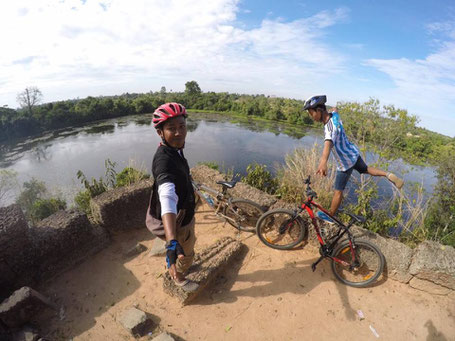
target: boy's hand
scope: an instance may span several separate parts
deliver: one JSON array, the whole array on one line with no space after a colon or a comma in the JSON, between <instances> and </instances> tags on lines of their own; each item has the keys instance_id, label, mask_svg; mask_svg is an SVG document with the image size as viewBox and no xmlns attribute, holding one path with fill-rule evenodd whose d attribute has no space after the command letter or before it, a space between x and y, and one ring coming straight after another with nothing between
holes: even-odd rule
<instances>
[{"instance_id":1,"label":"boy's hand","mask_svg":"<svg viewBox=\"0 0 455 341\"><path fill-rule=\"evenodd\" d=\"M182 258L184 257L184 253L183 249L177 240L174 239L167 243L166 248L167 249L166 256L167 265L171 276L174 280L177 279L176 261L178 258Z\"/></svg>"},{"instance_id":2,"label":"boy's hand","mask_svg":"<svg viewBox=\"0 0 455 341\"><path fill-rule=\"evenodd\" d=\"M323 176L327 176L327 163L320 163L317 170L316 174Z\"/></svg>"}]
</instances>

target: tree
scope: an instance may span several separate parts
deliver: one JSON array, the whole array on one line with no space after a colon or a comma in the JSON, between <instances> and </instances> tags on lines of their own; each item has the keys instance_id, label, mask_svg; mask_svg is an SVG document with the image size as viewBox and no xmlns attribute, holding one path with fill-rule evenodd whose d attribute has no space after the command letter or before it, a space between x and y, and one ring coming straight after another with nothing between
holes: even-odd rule
<instances>
[{"instance_id":1,"label":"tree","mask_svg":"<svg viewBox=\"0 0 455 341\"><path fill-rule=\"evenodd\" d=\"M38 104L41 100L42 98L42 94L40 90L36 87L27 87L25 90L17 95L17 101L21 107L22 108L26 108L28 111L31 116L33 113L33 107Z\"/></svg>"},{"instance_id":2,"label":"tree","mask_svg":"<svg viewBox=\"0 0 455 341\"><path fill-rule=\"evenodd\" d=\"M201 89L196 81L189 81L185 83L185 94L191 97L196 96L198 96L202 93Z\"/></svg>"},{"instance_id":3,"label":"tree","mask_svg":"<svg viewBox=\"0 0 455 341\"><path fill-rule=\"evenodd\" d=\"M14 170L0 170L0 206L3 206L6 201L11 194L18 185L17 180L17 174Z\"/></svg>"}]
</instances>

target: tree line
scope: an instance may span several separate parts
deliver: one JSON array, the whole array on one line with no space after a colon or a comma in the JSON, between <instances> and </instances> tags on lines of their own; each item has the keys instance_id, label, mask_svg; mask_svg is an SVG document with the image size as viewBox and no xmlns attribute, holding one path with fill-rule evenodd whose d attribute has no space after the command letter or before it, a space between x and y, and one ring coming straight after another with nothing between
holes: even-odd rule
<instances>
[{"instance_id":1,"label":"tree line","mask_svg":"<svg viewBox=\"0 0 455 341\"><path fill-rule=\"evenodd\" d=\"M296 125L309 126L316 125L302 108L305 101L293 99L261 95L250 95L222 92L203 92L196 81L187 81L183 92L168 92L164 86L159 91L144 93L127 93L117 96L109 96L91 97L39 104L42 95L38 88L28 88L17 97L21 108L17 110L0 106L0 142L7 142L20 137L35 135L47 130L53 130L76 125L80 125L93 121L135 114L151 113L160 105L167 102L179 102L189 109L228 113L290 123ZM380 107L379 101L373 99L365 103L338 103L346 129L363 142L369 142L372 146L386 143L391 145L388 149L389 157L401 157L415 163L430 162L434 163L439 159L439 155L455 149L455 139L417 127L417 118L404 110L389 106Z\"/></svg>"}]
</instances>

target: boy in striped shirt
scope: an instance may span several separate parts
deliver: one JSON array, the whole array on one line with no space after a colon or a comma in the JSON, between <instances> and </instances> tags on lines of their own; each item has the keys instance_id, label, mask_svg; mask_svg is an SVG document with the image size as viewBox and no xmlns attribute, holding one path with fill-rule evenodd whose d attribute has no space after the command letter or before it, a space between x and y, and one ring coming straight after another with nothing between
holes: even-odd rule
<instances>
[{"instance_id":1,"label":"boy in striped shirt","mask_svg":"<svg viewBox=\"0 0 455 341\"><path fill-rule=\"evenodd\" d=\"M367 173L373 176L381 176L385 177L399 189L403 186L404 182L394 174L383 170L367 166L361 157L358 147L349 140L346 135L340 117L335 107L331 114L327 110L325 104L327 99L325 95L310 97L304 104L304 110L308 110L310 116L316 121L324 123L324 130L325 138L323 151L317 171L318 175L327 176L327 163L330 153L333 148L333 153L337 162L337 170L334 188L334 194L329 212L332 216L336 213L340 205L343 198L343 191L354 169L361 174ZM324 213L319 211L317 214L319 218L330 223L334 222Z\"/></svg>"}]
</instances>

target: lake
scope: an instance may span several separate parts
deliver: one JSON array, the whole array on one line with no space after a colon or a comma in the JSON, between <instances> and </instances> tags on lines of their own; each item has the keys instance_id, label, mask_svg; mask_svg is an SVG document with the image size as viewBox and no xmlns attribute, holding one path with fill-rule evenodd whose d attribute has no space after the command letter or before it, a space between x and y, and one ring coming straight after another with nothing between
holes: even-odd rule
<instances>
[{"instance_id":1,"label":"lake","mask_svg":"<svg viewBox=\"0 0 455 341\"><path fill-rule=\"evenodd\" d=\"M19 184L28 181L33 177L45 182L50 191L60 193L71 205L74 194L83 188L75 174L81 169L88 178L103 176L105 171L104 160L109 159L117 163L116 171L120 171L129 164L150 172L152 159L160 140L151 123L152 115L147 115L131 116L97 122L81 127L74 127L46 133L41 136L22 140L10 145L2 146L0 153L0 169L9 169L17 172ZM188 119L188 135L184 152L191 168L200 162L213 161L220 165L222 169L232 169L236 173L245 174L246 166L253 162L267 165L270 171L275 172L274 164L283 164L286 153L290 153L296 148L311 148L315 142L323 144L323 134L322 129L296 128L290 125L244 119L232 118L223 115L192 113ZM406 181L415 181L423 183L426 192L431 193L437 181L434 168L412 166L400 160L395 160L390 169L398 174L404 174ZM380 194L387 194L392 190L386 180L380 180ZM366 163L373 161L375 156L368 153ZM11 202L15 199L11 195L7 203Z\"/></svg>"}]
</instances>

